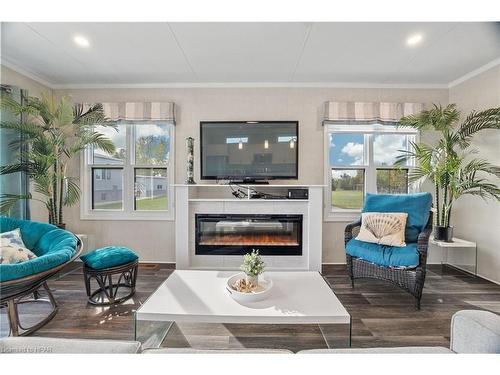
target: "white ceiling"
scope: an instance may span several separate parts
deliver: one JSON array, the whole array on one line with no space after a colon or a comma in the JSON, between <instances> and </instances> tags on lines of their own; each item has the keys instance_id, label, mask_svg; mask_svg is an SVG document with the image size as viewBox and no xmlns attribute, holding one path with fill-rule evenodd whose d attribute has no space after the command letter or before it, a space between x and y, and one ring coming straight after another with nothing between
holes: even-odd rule
<instances>
[{"instance_id":1,"label":"white ceiling","mask_svg":"<svg viewBox=\"0 0 500 375\"><path fill-rule=\"evenodd\" d=\"M226 83L257 84L344 84L445 85L500 57L500 23L1 23L1 60L5 65L39 78L54 87L93 85L97 86ZM91 48L84 49L75 45L72 38L77 34L83 35L91 41ZM408 47L405 40L414 33L422 33L423 42L415 47Z\"/></svg>"}]
</instances>

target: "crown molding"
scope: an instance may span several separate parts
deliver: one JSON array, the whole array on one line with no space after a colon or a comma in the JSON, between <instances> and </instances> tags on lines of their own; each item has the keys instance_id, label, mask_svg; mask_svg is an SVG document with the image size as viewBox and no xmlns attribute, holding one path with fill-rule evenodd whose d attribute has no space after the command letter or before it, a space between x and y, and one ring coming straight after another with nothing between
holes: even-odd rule
<instances>
[{"instance_id":1,"label":"crown molding","mask_svg":"<svg viewBox=\"0 0 500 375\"><path fill-rule=\"evenodd\" d=\"M472 71L453 81L448 84L448 88L452 88L478 75L498 65L500 65L500 58L498 58Z\"/></svg>"},{"instance_id":2,"label":"crown molding","mask_svg":"<svg viewBox=\"0 0 500 375\"><path fill-rule=\"evenodd\" d=\"M21 68L17 65L8 61L3 58L0 61L0 65L2 65L12 70L21 75L34 81L51 89L54 89L54 84L49 82L35 74L22 68Z\"/></svg>"},{"instance_id":3,"label":"crown molding","mask_svg":"<svg viewBox=\"0 0 500 375\"><path fill-rule=\"evenodd\" d=\"M53 90L55 85L49 82L35 74L24 69L13 63L8 61L4 58L0 58L0 65L2 65L32 80Z\"/></svg>"},{"instance_id":4,"label":"crown molding","mask_svg":"<svg viewBox=\"0 0 500 375\"><path fill-rule=\"evenodd\" d=\"M317 88L362 89L450 89L500 64L500 57L474 70L447 84L424 84L402 83L398 84L380 83L318 82L203 82L149 83L96 84L58 84L52 83L31 72L24 69L4 58L0 58L0 64L32 80L53 90L101 89L161 89L206 88Z\"/></svg>"},{"instance_id":5,"label":"crown molding","mask_svg":"<svg viewBox=\"0 0 500 375\"><path fill-rule=\"evenodd\" d=\"M125 83L121 84L56 84L52 85L53 89L59 90L82 89L157 89L165 88L167 89L202 88L348 88L371 89L448 89L448 84L389 84L367 83L352 83L330 82L202 82L198 83L188 82L179 82L177 83L133 83L129 84Z\"/></svg>"}]
</instances>

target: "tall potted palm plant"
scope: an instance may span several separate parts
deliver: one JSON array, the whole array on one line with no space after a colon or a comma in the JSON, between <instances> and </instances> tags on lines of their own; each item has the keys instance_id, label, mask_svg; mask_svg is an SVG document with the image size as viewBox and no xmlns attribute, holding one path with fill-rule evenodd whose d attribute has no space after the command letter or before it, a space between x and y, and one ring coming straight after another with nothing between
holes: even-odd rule
<instances>
[{"instance_id":1,"label":"tall potted palm plant","mask_svg":"<svg viewBox=\"0 0 500 375\"><path fill-rule=\"evenodd\" d=\"M409 179L412 183L427 180L434 184L435 231L434 235L437 240L452 242L453 228L450 224L451 213L454 202L463 195L472 195L487 199L500 200L500 190L495 180L500 176L500 168L483 159L472 157L478 151L470 149L472 139L475 134L486 129L500 129L500 108L493 108L482 111L473 111L460 123L460 113L457 109L455 104L450 104L445 107L434 105L432 109L424 111L419 114L403 117L398 126L409 127L420 130L433 130L439 132L440 137L435 145L411 142L409 150L401 150L397 163L402 164L411 158L415 159L417 166L409 173Z\"/></svg>"},{"instance_id":2,"label":"tall potted palm plant","mask_svg":"<svg viewBox=\"0 0 500 375\"><path fill-rule=\"evenodd\" d=\"M68 175L68 165L72 158L88 146L94 146L110 153L114 152L115 147L112 141L94 129L94 125L116 126L105 118L102 105L98 104L90 106L78 104L72 105L68 99L64 97L57 101L45 94L42 98L30 97L21 105L7 96L2 96L1 101L2 107L24 120L20 122L0 122L0 128L11 129L21 133L21 138L11 144L14 150L19 150L16 162L1 167L0 171L2 175L20 172L26 173L36 194L29 193L25 195L0 194L0 211L7 212L12 208L19 199L30 199L40 201L47 207L49 223L64 227L64 221L63 210L64 206L70 206L78 202L80 195L80 189L76 179Z\"/></svg>"}]
</instances>

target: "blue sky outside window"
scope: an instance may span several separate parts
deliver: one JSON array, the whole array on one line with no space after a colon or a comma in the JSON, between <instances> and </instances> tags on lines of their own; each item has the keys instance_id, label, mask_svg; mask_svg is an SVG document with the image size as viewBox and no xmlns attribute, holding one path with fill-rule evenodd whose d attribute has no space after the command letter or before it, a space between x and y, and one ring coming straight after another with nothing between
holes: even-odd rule
<instances>
[{"instance_id":1,"label":"blue sky outside window","mask_svg":"<svg viewBox=\"0 0 500 375\"><path fill-rule=\"evenodd\" d=\"M329 157L330 165L364 165L364 134L346 133L336 133L330 135Z\"/></svg>"}]
</instances>

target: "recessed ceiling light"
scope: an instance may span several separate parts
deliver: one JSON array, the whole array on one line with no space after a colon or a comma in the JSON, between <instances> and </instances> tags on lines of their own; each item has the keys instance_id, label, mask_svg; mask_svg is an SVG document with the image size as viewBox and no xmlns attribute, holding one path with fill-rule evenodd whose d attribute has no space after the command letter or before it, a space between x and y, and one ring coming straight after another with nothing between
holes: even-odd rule
<instances>
[{"instance_id":1,"label":"recessed ceiling light","mask_svg":"<svg viewBox=\"0 0 500 375\"><path fill-rule=\"evenodd\" d=\"M90 41L85 37L80 35L76 35L73 37L73 41L79 46L84 48L88 48L90 45Z\"/></svg>"},{"instance_id":2,"label":"recessed ceiling light","mask_svg":"<svg viewBox=\"0 0 500 375\"><path fill-rule=\"evenodd\" d=\"M422 34L413 34L407 38L406 42L408 46L414 46L420 43L423 39L423 38Z\"/></svg>"}]
</instances>

